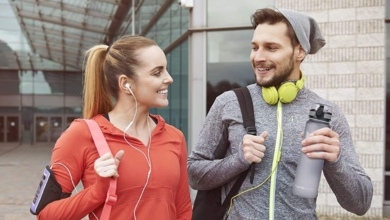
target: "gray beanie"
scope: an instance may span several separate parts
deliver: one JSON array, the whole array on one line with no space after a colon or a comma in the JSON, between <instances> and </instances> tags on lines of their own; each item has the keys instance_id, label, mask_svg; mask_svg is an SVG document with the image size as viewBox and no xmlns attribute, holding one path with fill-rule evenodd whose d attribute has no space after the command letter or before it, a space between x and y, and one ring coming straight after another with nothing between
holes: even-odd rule
<instances>
[{"instance_id":1,"label":"gray beanie","mask_svg":"<svg viewBox=\"0 0 390 220\"><path fill-rule=\"evenodd\" d=\"M319 27L317 23L314 19L309 16L299 12L287 9L279 9L278 11L282 13L287 19L293 28L300 44L303 48L307 54L314 54L321 48L326 44L326 42L320 31Z\"/></svg>"}]
</instances>

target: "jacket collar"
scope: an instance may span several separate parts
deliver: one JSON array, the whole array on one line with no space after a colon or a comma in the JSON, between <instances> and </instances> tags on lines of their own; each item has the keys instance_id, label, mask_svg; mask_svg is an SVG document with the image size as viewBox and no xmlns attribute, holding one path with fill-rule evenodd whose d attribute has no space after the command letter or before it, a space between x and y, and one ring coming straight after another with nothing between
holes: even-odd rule
<instances>
[{"instance_id":1,"label":"jacket collar","mask_svg":"<svg viewBox=\"0 0 390 220\"><path fill-rule=\"evenodd\" d=\"M91 119L96 121L100 127L103 133L108 134L119 135L123 135L123 131L117 128L101 114L95 116ZM166 124L164 119L159 115L157 115L149 114L149 116L153 118L155 122L157 119L157 124L155 128L152 132L152 135L158 133L159 133L166 129Z\"/></svg>"}]
</instances>

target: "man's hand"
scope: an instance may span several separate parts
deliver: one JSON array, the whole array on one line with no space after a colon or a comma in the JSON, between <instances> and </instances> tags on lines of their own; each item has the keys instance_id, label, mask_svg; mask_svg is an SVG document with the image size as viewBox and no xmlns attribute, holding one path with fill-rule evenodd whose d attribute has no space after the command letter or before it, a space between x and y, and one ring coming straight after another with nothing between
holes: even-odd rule
<instances>
[{"instance_id":1,"label":"man's hand","mask_svg":"<svg viewBox=\"0 0 390 220\"><path fill-rule=\"evenodd\" d=\"M242 145L243 149L244 157L249 163L255 162L253 163L259 163L261 162L265 152L266 148L264 145L264 143L268 135L268 131L264 131L263 133L258 136L250 135L246 134L243 138Z\"/></svg>"},{"instance_id":2,"label":"man's hand","mask_svg":"<svg viewBox=\"0 0 390 220\"><path fill-rule=\"evenodd\" d=\"M124 152L125 151L122 150L118 151L114 158L111 153L107 153L105 154L95 161L94 167L95 171L99 176L104 177L115 177L115 178L119 177L119 175L117 171L119 164L122 158L123 158Z\"/></svg>"},{"instance_id":3,"label":"man's hand","mask_svg":"<svg viewBox=\"0 0 390 220\"><path fill-rule=\"evenodd\" d=\"M302 151L310 158L315 158L324 159L330 162L334 161L338 158L340 151L340 146L339 135L335 132L328 128L323 128L313 132L306 138L302 142L302 147L303 145Z\"/></svg>"}]
</instances>

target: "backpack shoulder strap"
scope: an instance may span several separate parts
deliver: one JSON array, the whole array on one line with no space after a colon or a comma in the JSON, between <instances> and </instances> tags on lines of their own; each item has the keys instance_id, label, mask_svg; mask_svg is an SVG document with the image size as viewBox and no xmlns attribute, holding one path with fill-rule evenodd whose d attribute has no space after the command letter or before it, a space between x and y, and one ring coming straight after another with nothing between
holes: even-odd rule
<instances>
[{"instance_id":1,"label":"backpack shoulder strap","mask_svg":"<svg viewBox=\"0 0 390 220\"><path fill-rule=\"evenodd\" d=\"M101 156L109 152L111 153L110 149L104 137L98 124L93 120L83 119L86 123L88 126L90 131L96 147L99 154ZM113 178L111 178L106 200L103 208L102 213L99 219L103 220L107 220L109 219L112 206L116 203L117 198L116 191L117 184L117 180Z\"/></svg>"},{"instance_id":2,"label":"backpack shoulder strap","mask_svg":"<svg viewBox=\"0 0 390 220\"><path fill-rule=\"evenodd\" d=\"M247 87L243 87L239 88L233 89L238 99L243 119L243 123L246 130L247 134L256 135L257 133L255 125L254 112L252 100L249 91ZM251 172L250 182L253 183L254 175L254 163L252 163L249 169L241 173L231 189L228 194L223 203L223 205L226 209L229 206L231 198L238 193L239 190L249 171Z\"/></svg>"},{"instance_id":3,"label":"backpack shoulder strap","mask_svg":"<svg viewBox=\"0 0 390 220\"><path fill-rule=\"evenodd\" d=\"M256 135L256 129L254 116L254 112L252 100L249 91L247 87L243 87L239 88L233 89L237 97L239 102L242 115L243 121L244 126L248 134L255 135Z\"/></svg>"},{"instance_id":4,"label":"backpack shoulder strap","mask_svg":"<svg viewBox=\"0 0 390 220\"><path fill-rule=\"evenodd\" d=\"M256 135L257 135L257 131L256 130L254 112L253 103L251 98L250 93L247 87L243 87L232 90L235 92L239 102L243 120L244 127L246 130L247 134ZM250 167L250 183L252 184L254 180L255 166L253 162Z\"/></svg>"}]
</instances>

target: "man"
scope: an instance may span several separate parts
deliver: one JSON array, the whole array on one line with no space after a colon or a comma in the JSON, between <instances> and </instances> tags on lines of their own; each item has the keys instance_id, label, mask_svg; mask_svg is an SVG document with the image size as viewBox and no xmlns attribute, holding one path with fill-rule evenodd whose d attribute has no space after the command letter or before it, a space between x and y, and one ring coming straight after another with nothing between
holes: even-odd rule
<instances>
[{"instance_id":1,"label":"man","mask_svg":"<svg viewBox=\"0 0 390 220\"><path fill-rule=\"evenodd\" d=\"M299 67L307 54L314 54L326 44L315 20L297 11L281 9L277 10L267 8L256 11L252 16L252 22L254 29L250 58L257 83L248 86L253 102L257 136L247 135L244 127L237 97L232 91L225 92L216 99L206 118L203 129L191 154L188 163L189 181L192 188L200 190L207 190L222 186L222 202L239 174L247 169L253 162L255 166L255 177L252 185L248 174L239 191L249 190L235 198L229 211L228 219L316 219L316 198L303 198L293 193L294 181L301 151L309 158L317 158L324 159L323 172L340 205L348 211L363 216L370 207L373 191L371 180L362 168L356 155L347 121L340 109L334 104L320 97L303 86L304 79ZM324 128L314 131L309 137L302 139L310 108L317 102L331 107L332 115L329 128ZM229 140L230 144L224 159L213 159L213 153L220 142ZM274 152L280 148L281 153L280 161L274 160Z\"/></svg>"}]
</instances>

